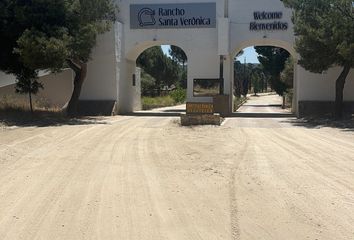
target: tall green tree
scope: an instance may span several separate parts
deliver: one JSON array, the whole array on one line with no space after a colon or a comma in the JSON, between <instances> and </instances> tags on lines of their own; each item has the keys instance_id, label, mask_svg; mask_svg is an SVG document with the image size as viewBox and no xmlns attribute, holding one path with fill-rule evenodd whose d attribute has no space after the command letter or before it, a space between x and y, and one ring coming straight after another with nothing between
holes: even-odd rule
<instances>
[{"instance_id":1,"label":"tall green tree","mask_svg":"<svg viewBox=\"0 0 354 240\"><path fill-rule=\"evenodd\" d=\"M170 86L173 84L178 84L179 79L181 75L181 71L182 69L180 65L164 54L160 46L156 46L146 50L138 57L137 61L137 65L144 70L144 71L155 79L155 88L160 96L161 87L166 86ZM144 93L144 88L143 91Z\"/></svg>"},{"instance_id":2,"label":"tall green tree","mask_svg":"<svg viewBox=\"0 0 354 240\"><path fill-rule=\"evenodd\" d=\"M182 70L180 73L180 83L179 85L183 88L187 88L187 71L186 66L187 60L188 62L187 56L183 50L183 49L180 48L176 46L171 45L169 52L174 62L179 63L177 64L182 64Z\"/></svg>"},{"instance_id":3,"label":"tall green tree","mask_svg":"<svg viewBox=\"0 0 354 240\"><path fill-rule=\"evenodd\" d=\"M180 48L176 46L172 45L170 47L169 53L174 61L178 62L178 63L182 64L183 68L184 68L187 61L187 57L184 51Z\"/></svg>"},{"instance_id":4,"label":"tall green tree","mask_svg":"<svg viewBox=\"0 0 354 240\"><path fill-rule=\"evenodd\" d=\"M20 3L19 1L7 0L2 0L0 3L0 43L1 47L0 56L0 70L6 73L16 75L16 92L23 94L28 94L31 112L33 112L32 95L36 94L43 86L38 81L36 69L26 66L21 60L19 55L13 51L18 46L17 41L26 29L30 28L33 24L37 24L37 22L33 21L33 15L39 15L39 11L34 11L30 17L23 7L25 3ZM39 9L41 4L37 3L37 9Z\"/></svg>"},{"instance_id":5,"label":"tall green tree","mask_svg":"<svg viewBox=\"0 0 354 240\"><path fill-rule=\"evenodd\" d=\"M156 80L154 81L155 85L154 87L157 91L157 94L160 95L161 88L163 84L164 74L166 67L164 58L165 58L164 54L160 46L155 46L157 47L152 47L146 50L141 54L140 55L137 60L137 65L141 68L148 74Z\"/></svg>"},{"instance_id":6,"label":"tall green tree","mask_svg":"<svg viewBox=\"0 0 354 240\"><path fill-rule=\"evenodd\" d=\"M259 54L258 59L262 66L264 70L270 77L270 82L271 86L279 95L283 96L286 91L287 91L288 87L285 83L281 81L280 74L284 70L286 62L290 55L290 53L284 49L276 47L268 46L260 46L255 48L256 52Z\"/></svg>"},{"instance_id":7,"label":"tall green tree","mask_svg":"<svg viewBox=\"0 0 354 240\"><path fill-rule=\"evenodd\" d=\"M234 92L236 97L241 97L241 95L245 96L246 97L253 84L252 79L252 74L255 72L259 73L260 69L260 65L259 64L247 63L242 63L238 60L237 60L235 61L234 62Z\"/></svg>"},{"instance_id":8,"label":"tall green tree","mask_svg":"<svg viewBox=\"0 0 354 240\"><path fill-rule=\"evenodd\" d=\"M16 0L5 0L5 13L4 18L0 16L1 38L4 37L5 45L9 48L1 57L9 57L10 61L4 61L0 63L0 68L6 72L16 74L21 72L21 68L25 67L36 71L44 69L49 69L53 71L59 71L68 65L75 73L74 84L74 89L68 105L67 111L69 115L75 115L77 112L78 101L87 72L87 63L90 59L92 50L96 43L97 36L109 30L113 21L115 20L116 10L112 0L30 0L26 1ZM13 28L15 32L11 32Z\"/></svg>"},{"instance_id":9,"label":"tall green tree","mask_svg":"<svg viewBox=\"0 0 354 240\"><path fill-rule=\"evenodd\" d=\"M251 74L251 80L253 88L254 94L256 97L258 92L259 93L262 89L262 75L263 73L261 69L259 68L254 68Z\"/></svg>"},{"instance_id":10,"label":"tall green tree","mask_svg":"<svg viewBox=\"0 0 354 240\"><path fill-rule=\"evenodd\" d=\"M299 64L307 70L316 73L321 73L335 66L339 66L343 69L336 80L335 101L335 107L334 116L337 118L343 118L343 93L347 77L350 71L354 66L354 13L352 5L352 0L284 0L285 5L293 9L293 15L294 29L296 37L296 49L301 57Z\"/></svg>"},{"instance_id":11,"label":"tall green tree","mask_svg":"<svg viewBox=\"0 0 354 240\"><path fill-rule=\"evenodd\" d=\"M245 71L242 72L243 68L244 69L242 64L241 63L237 58L241 57L244 53L244 50L240 50L236 55L234 59L234 93L236 97L240 98L242 94L245 91L241 90L243 89L243 84L244 75L243 77Z\"/></svg>"},{"instance_id":12,"label":"tall green tree","mask_svg":"<svg viewBox=\"0 0 354 240\"><path fill-rule=\"evenodd\" d=\"M243 77L242 76L243 71L243 66L240 61L235 59L234 62L234 95L239 98L241 97L243 91L242 90L242 81Z\"/></svg>"},{"instance_id":13,"label":"tall green tree","mask_svg":"<svg viewBox=\"0 0 354 240\"><path fill-rule=\"evenodd\" d=\"M294 58L290 56L286 62L285 65L284 69L281 73L281 81L285 83L288 87L293 88L294 74L294 67L295 61L294 63Z\"/></svg>"}]
</instances>

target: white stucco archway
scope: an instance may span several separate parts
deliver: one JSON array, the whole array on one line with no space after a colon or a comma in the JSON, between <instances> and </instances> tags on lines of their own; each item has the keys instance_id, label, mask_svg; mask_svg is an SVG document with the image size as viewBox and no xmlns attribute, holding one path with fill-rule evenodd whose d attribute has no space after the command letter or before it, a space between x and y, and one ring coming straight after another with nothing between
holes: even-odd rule
<instances>
[{"instance_id":1,"label":"white stucco archway","mask_svg":"<svg viewBox=\"0 0 354 240\"><path fill-rule=\"evenodd\" d=\"M132 76L136 71L136 59L147 48L160 45L174 45L180 47L186 54L188 58L188 90L187 97L189 102L212 102L214 98L193 96L193 79L214 79L224 77L224 94L232 96L233 72L233 59L237 52L249 46L273 46L280 47L286 50L297 60L298 56L294 48L295 38L291 19L292 11L284 6L280 0L239 0L235 1L225 0L194 0L192 4L189 0L117 0L120 10L118 20L112 32L106 34L99 39L97 47L93 55L93 60L89 68L88 78L83 89L81 99L98 101L113 100L117 102L118 112L124 113L134 111L134 90L131 85ZM325 109L334 99L335 80L341 69L334 68L323 74L314 74L307 71L296 64L295 68L294 85L295 111L299 116L303 112L317 110L307 106L322 105ZM345 100L353 102L354 107L354 70L349 74L344 95ZM149 7L154 21L142 22L139 12ZM223 59L224 72L220 73L221 59ZM265 14L263 18L259 19L256 14ZM255 29L254 25L261 26ZM101 84L96 84L98 79ZM268 18L267 16L277 16Z\"/></svg>"},{"instance_id":2,"label":"white stucco archway","mask_svg":"<svg viewBox=\"0 0 354 240\"><path fill-rule=\"evenodd\" d=\"M189 53L187 48L181 45L180 43L167 40L159 40L157 41L148 41L140 42L130 49L128 51L126 55L126 59L130 61L136 61L136 60L144 51L148 49L156 46L169 45L177 46L178 47L184 51L188 59L189 55Z\"/></svg>"},{"instance_id":3,"label":"white stucco archway","mask_svg":"<svg viewBox=\"0 0 354 240\"><path fill-rule=\"evenodd\" d=\"M288 42L277 39L261 38L263 39L250 39L246 41L240 43L236 46L234 51L232 51L232 56L231 54L230 59L234 59L235 56L242 50L248 47L264 46L268 46L277 47L284 49L289 52L289 54L293 57L294 61L294 69L293 84L293 88L294 92L298 92L297 85L297 63L298 55L295 50L293 44L292 44ZM230 77L231 81L230 95L234 94L233 93L234 83L234 66L233 61L231 65L231 70L230 74L231 78ZM292 110L295 114L298 111L297 96L298 95L294 94L293 101L293 108Z\"/></svg>"},{"instance_id":4,"label":"white stucco archway","mask_svg":"<svg viewBox=\"0 0 354 240\"><path fill-rule=\"evenodd\" d=\"M159 40L160 41L145 41L138 43L129 50L126 55L126 59L125 63L126 73L128 77L135 75L140 75L140 70L137 69L136 62L138 58L144 51L148 49L156 46L167 45L173 45L178 47L183 50L189 60L189 52L184 48L177 43L176 42ZM123 112L129 112L139 110L141 110L141 85L139 82L138 86L129 86L130 81L128 80L121 84L125 84L125 87L121 88L124 91L120 92L121 97L122 95L121 101L123 101L123 104L121 104L120 111ZM189 71L186 72L189 74ZM187 90L188 92L188 85Z\"/></svg>"},{"instance_id":5,"label":"white stucco archway","mask_svg":"<svg viewBox=\"0 0 354 240\"><path fill-rule=\"evenodd\" d=\"M246 41L240 43L232 49L231 56L235 56L237 53L246 48L252 46L271 46L278 47L282 48L286 50L296 59L297 59L297 54L292 43L277 39L263 38L262 39L254 38L255 39L250 39Z\"/></svg>"}]
</instances>

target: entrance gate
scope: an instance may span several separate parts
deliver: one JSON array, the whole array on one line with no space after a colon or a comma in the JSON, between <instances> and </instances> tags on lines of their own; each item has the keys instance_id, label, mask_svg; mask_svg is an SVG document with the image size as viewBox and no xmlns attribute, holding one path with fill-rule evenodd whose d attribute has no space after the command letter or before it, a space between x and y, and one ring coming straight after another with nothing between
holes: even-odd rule
<instances>
[{"instance_id":1,"label":"entrance gate","mask_svg":"<svg viewBox=\"0 0 354 240\"><path fill-rule=\"evenodd\" d=\"M291 10L284 7L283 3L278 0L256 0L252 1L244 0L231 1L225 0L195 0L192 4L188 1L164 0L117 0L120 10L119 17L112 31L100 37L93 55L93 60L89 66L88 78L83 87L81 100L106 101L116 101L115 113L122 113L132 112L140 108L140 97L139 84L132 84L135 75L135 82L139 73L136 67L136 59L145 50L156 45L174 45L180 47L186 54L188 58L187 102L209 103L213 101L212 97L193 95L193 85L195 79L209 79L222 78L222 94L229 96L229 111L231 112L233 84L233 59L236 53L247 46L275 46L287 49L295 59L299 58L293 47L295 39L291 19ZM325 109L328 103L334 100L335 79L339 74L339 69L334 68L323 74L311 74L296 64L294 80L294 112L299 116L305 114L312 105L322 104L321 109ZM354 96L349 93L354 92L354 81L348 81L345 93L345 100L354 102ZM353 70L348 78L354 78Z\"/></svg>"}]
</instances>

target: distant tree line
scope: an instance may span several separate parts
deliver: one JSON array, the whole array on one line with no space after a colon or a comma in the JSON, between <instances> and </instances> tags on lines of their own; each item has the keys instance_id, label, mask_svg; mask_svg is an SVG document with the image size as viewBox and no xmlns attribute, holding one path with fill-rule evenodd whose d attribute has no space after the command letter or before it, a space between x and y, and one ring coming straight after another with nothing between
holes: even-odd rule
<instances>
[{"instance_id":1,"label":"distant tree line","mask_svg":"<svg viewBox=\"0 0 354 240\"><path fill-rule=\"evenodd\" d=\"M289 53L285 49L269 46L254 47L259 56L258 55L259 64L246 63L242 63L239 61L234 61L235 77L234 83L235 91L234 93L236 97L246 96L252 89L255 95L260 92L266 92L269 88L281 96L288 92L293 86L293 67L294 63Z\"/></svg>"},{"instance_id":2,"label":"distant tree line","mask_svg":"<svg viewBox=\"0 0 354 240\"><path fill-rule=\"evenodd\" d=\"M162 50L161 46L156 46L146 50L138 57L137 62L137 66L142 69L141 81L142 89L142 96L160 96L162 92L165 88L169 89L173 86L176 88L181 88L186 89L187 85L187 70L186 68L187 58L183 50L175 46L171 46L169 53L170 56L166 55Z\"/></svg>"}]
</instances>

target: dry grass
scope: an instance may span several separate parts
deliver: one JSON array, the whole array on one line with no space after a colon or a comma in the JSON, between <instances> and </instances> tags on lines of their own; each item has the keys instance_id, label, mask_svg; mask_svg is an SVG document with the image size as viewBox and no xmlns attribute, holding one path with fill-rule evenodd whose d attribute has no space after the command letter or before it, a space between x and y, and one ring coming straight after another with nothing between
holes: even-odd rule
<instances>
[{"instance_id":1,"label":"dry grass","mask_svg":"<svg viewBox=\"0 0 354 240\"><path fill-rule=\"evenodd\" d=\"M30 111L29 101L27 97L28 96L20 95L5 95L0 98L0 110L4 110L8 109L13 110ZM54 111L56 112L61 111L61 108L57 106L52 106L52 104L46 98L42 97L38 97L36 96L33 101L33 107L35 110L44 111Z\"/></svg>"},{"instance_id":2,"label":"dry grass","mask_svg":"<svg viewBox=\"0 0 354 240\"><path fill-rule=\"evenodd\" d=\"M35 124L38 125L41 123L52 123L61 122L67 119L63 110L57 107L49 107L48 101L40 98L35 100L33 104L34 109L34 113L31 113L29 103L25 98L21 97L17 98L13 96L3 96L0 100L0 125L3 129L7 126L21 125L31 125Z\"/></svg>"},{"instance_id":3,"label":"dry grass","mask_svg":"<svg viewBox=\"0 0 354 240\"><path fill-rule=\"evenodd\" d=\"M5 130L12 126L29 127L46 127L50 126L73 125L107 124L101 118L95 117L85 117L71 118L67 116L65 110L58 107L49 107L48 101L44 99L38 98L34 101L34 113L31 113L29 105L25 98L21 97L18 98L14 97L2 97L0 100L0 130Z\"/></svg>"}]
</instances>

